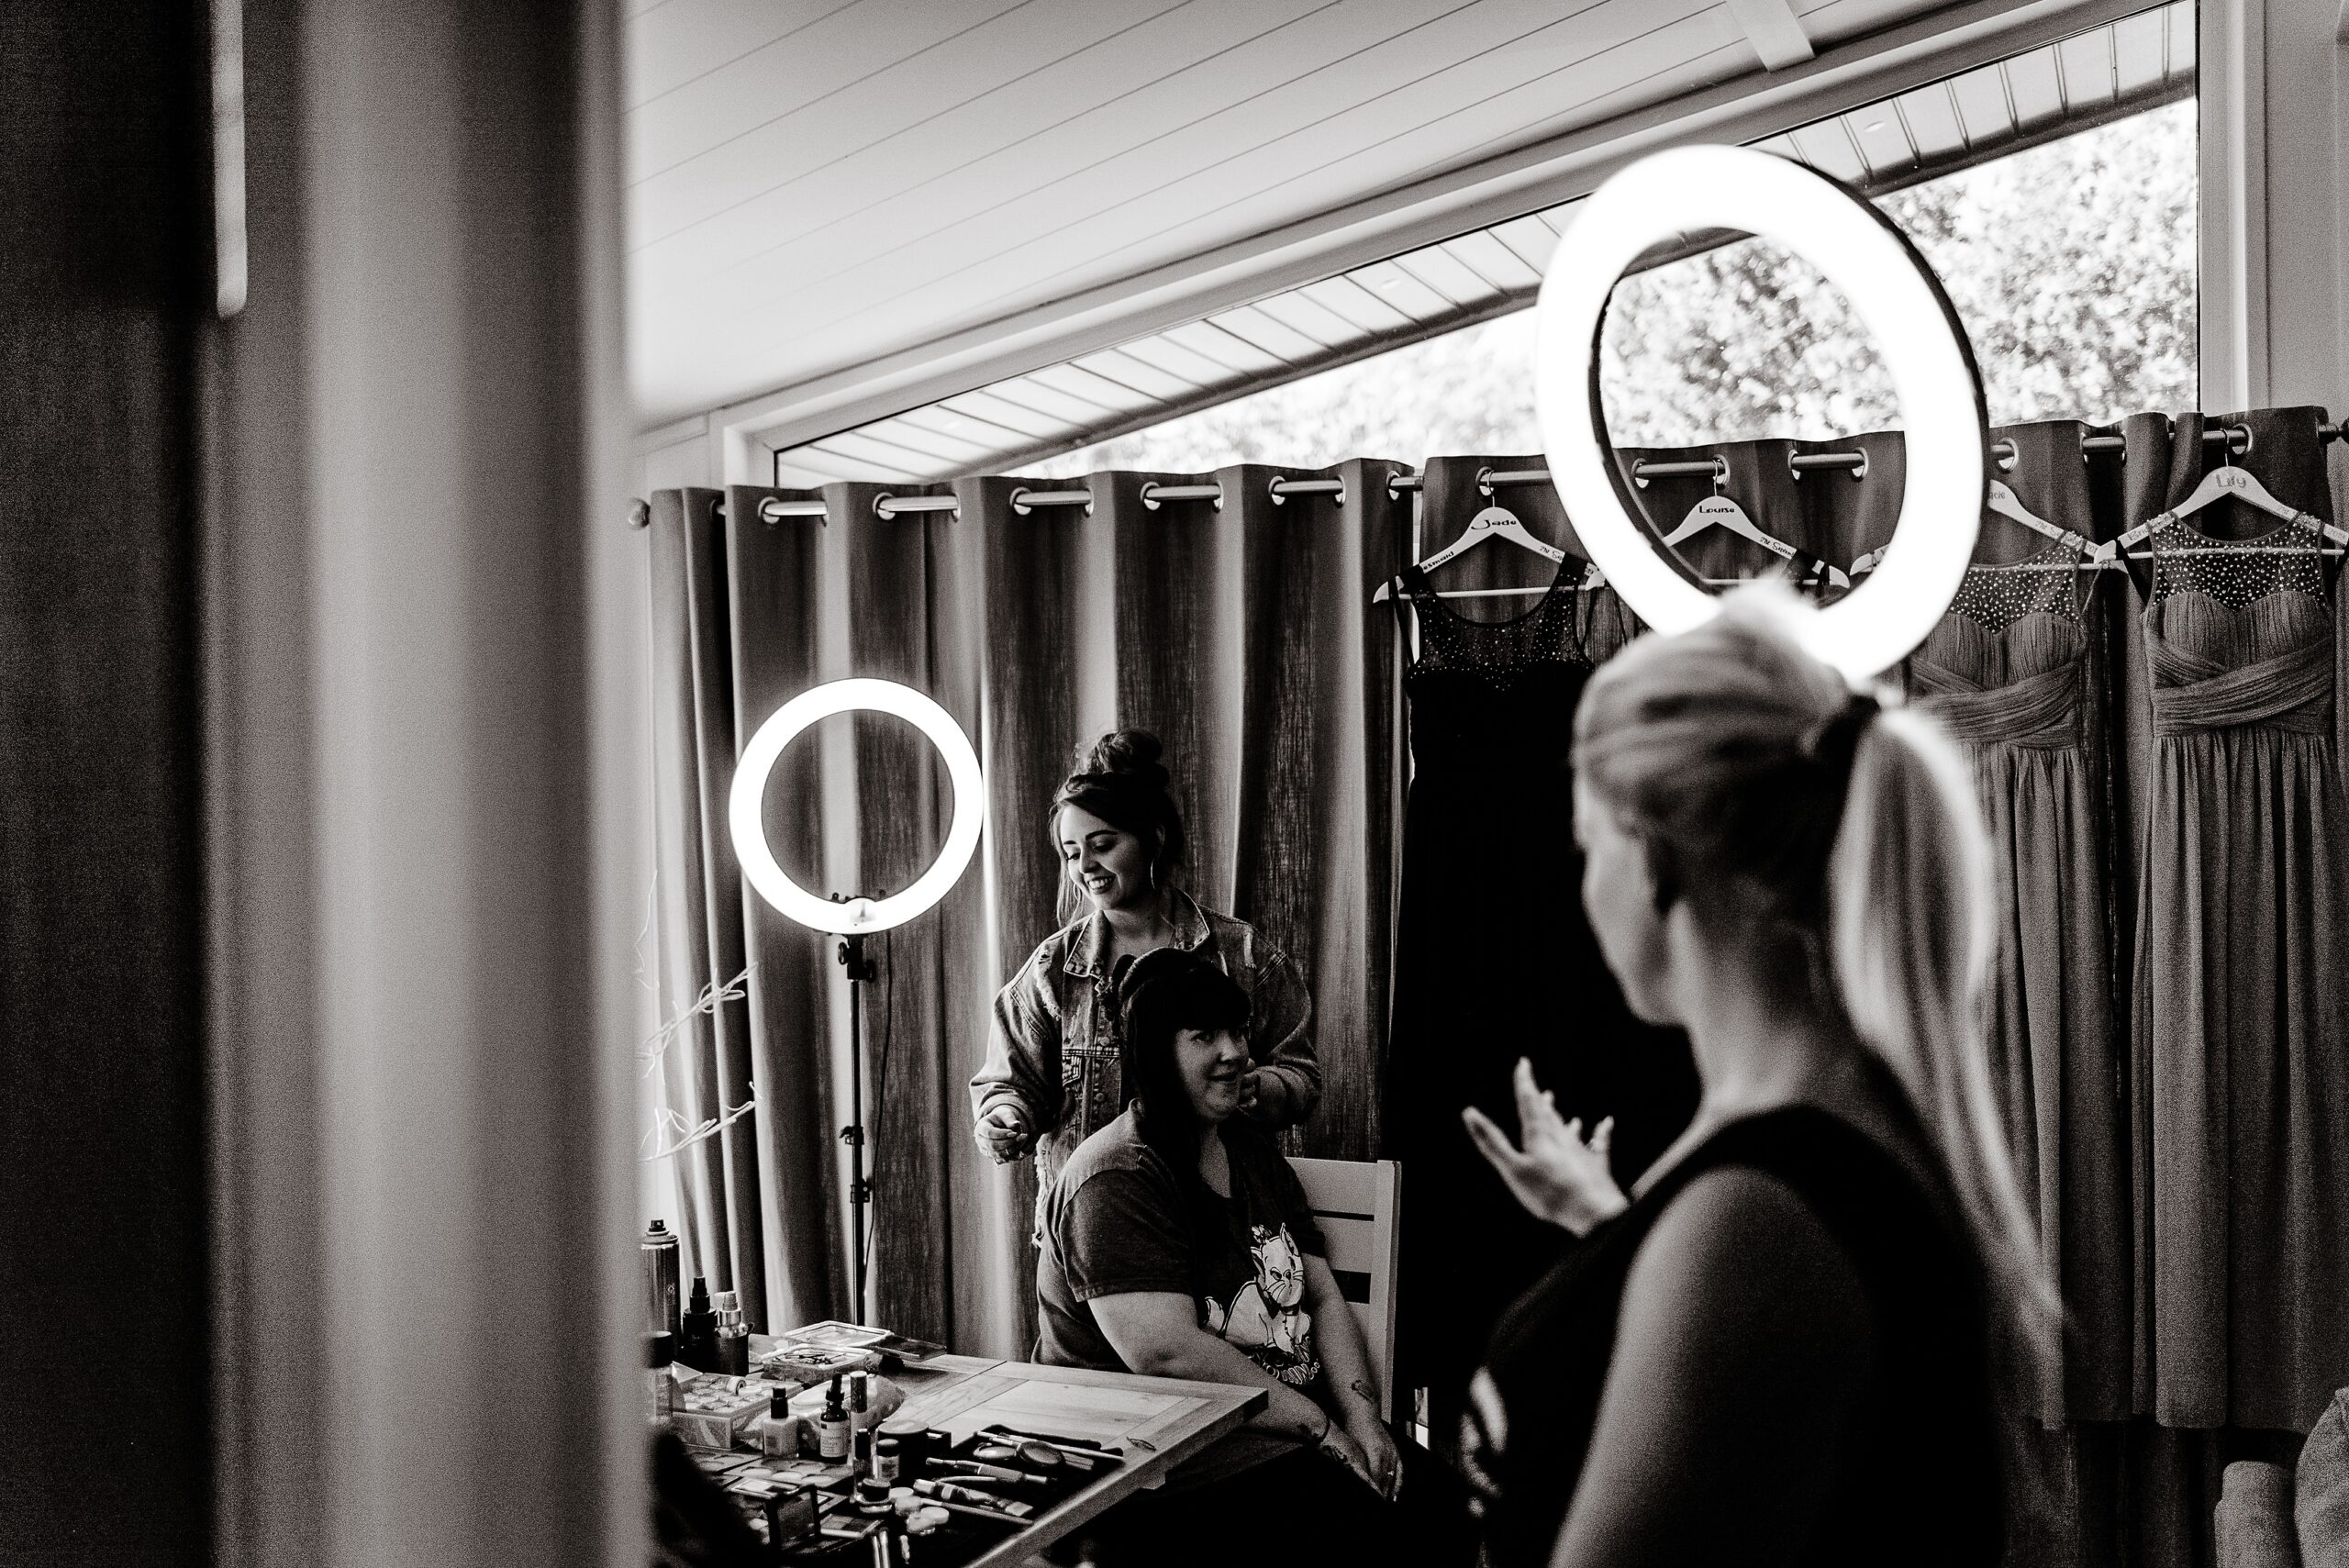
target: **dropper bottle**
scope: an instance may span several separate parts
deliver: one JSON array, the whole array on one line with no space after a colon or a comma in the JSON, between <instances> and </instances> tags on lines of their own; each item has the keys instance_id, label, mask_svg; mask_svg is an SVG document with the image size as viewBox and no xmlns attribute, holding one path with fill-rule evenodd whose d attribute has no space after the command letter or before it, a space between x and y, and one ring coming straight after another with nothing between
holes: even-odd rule
<instances>
[{"instance_id":1,"label":"dropper bottle","mask_svg":"<svg viewBox=\"0 0 2349 1568\"><path fill-rule=\"evenodd\" d=\"M848 1411L843 1402L841 1378L836 1374L830 1380L824 1405L818 1420L818 1455L826 1462L846 1462L850 1453L850 1423Z\"/></svg>"}]
</instances>

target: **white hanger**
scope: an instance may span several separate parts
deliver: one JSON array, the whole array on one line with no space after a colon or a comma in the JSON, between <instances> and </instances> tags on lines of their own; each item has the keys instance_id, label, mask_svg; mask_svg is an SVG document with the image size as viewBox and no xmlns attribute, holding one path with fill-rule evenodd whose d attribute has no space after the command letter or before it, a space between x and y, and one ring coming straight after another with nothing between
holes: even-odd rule
<instances>
[{"instance_id":1,"label":"white hanger","mask_svg":"<svg viewBox=\"0 0 2349 1568\"><path fill-rule=\"evenodd\" d=\"M1459 538L1415 564L1421 573L1430 573L1490 539L1497 539L1515 544L1561 566L1567 561L1569 553L1533 536L1508 508L1496 505L1486 506L1474 517ZM1456 591L1442 597L1498 596L1548 593L1547 587L1535 589L1494 589ZM1374 602L1386 602L1397 584L1396 579L1381 584L1373 596ZM1603 578L1594 567L1586 573L1581 587L1603 586Z\"/></svg>"},{"instance_id":2,"label":"white hanger","mask_svg":"<svg viewBox=\"0 0 2349 1568\"><path fill-rule=\"evenodd\" d=\"M1716 479L1716 494L1697 502L1679 526L1662 541L1669 549L1710 528L1719 527L1789 561L1798 553L1795 547L1761 530L1739 503L1719 490ZM1842 571L1822 562L1821 567L1830 584L1848 587L1850 578Z\"/></svg>"},{"instance_id":3,"label":"white hanger","mask_svg":"<svg viewBox=\"0 0 2349 1568\"><path fill-rule=\"evenodd\" d=\"M1989 481L1985 510L2010 519L2041 535L2070 544L2087 561L2101 565L2113 558L2116 547L2110 543L2099 544L2077 533L2038 517L2022 505L2007 484L1996 478ZM1882 546L1853 562L1850 570L1854 576L1874 570L1880 564L1886 550Z\"/></svg>"},{"instance_id":4,"label":"white hanger","mask_svg":"<svg viewBox=\"0 0 2349 1568\"><path fill-rule=\"evenodd\" d=\"M2122 533L2115 542L2121 548L2145 541L2157 527L2184 518L2223 499L2235 499L2277 518L2318 529L2325 539L2337 545L2349 544L2349 531L2325 523L2275 498L2251 472L2233 464L2232 447L2224 462L2208 471L2195 489L2182 503ZM2143 552L2132 552L2134 559L2145 559Z\"/></svg>"}]
</instances>

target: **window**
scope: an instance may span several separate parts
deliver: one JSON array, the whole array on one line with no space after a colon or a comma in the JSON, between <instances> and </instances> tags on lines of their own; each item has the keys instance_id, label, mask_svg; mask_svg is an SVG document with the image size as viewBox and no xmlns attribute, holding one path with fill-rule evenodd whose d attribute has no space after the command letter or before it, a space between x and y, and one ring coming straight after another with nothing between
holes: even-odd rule
<instances>
[{"instance_id":1,"label":"window","mask_svg":"<svg viewBox=\"0 0 2349 1568\"><path fill-rule=\"evenodd\" d=\"M2190 97L1879 197L1942 277L1977 352L1993 424L2070 416L2101 423L2129 411L2195 406L2197 361L2196 109ZM1627 278L1610 312L1603 383L1611 436L1620 445L1666 446L1766 436L1820 438L1898 426L1898 411L1882 368L1838 295L1808 264L1766 243L1749 239ZM1538 453L1531 373L1532 314L1521 311L1019 468L1060 477L1117 467L1193 472L1251 460L1315 467L1359 454L1420 463L1431 453Z\"/></svg>"}]
</instances>

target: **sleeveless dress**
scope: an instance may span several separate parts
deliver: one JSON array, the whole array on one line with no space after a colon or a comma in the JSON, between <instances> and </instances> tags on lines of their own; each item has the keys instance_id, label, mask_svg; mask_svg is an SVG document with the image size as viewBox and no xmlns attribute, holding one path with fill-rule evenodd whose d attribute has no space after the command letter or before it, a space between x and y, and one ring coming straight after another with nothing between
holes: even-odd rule
<instances>
[{"instance_id":1,"label":"sleeveless dress","mask_svg":"<svg viewBox=\"0 0 2349 1568\"><path fill-rule=\"evenodd\" d=\"M2002 907L1986 1039L2019 1179L2035 1214L2048 1275L2059 1284L2069 1324L2064 1373L2040 1414L2049 1423L2127 1417L2132 1357L2126 1083L2114 1025L2103 789L2089 699L2092 673L2077 553L2064 540L2053 540L2016 563L1970 568L1946 614L1907 665L1909 690L1948 728L1970 761L1992 842Z\"/></svg>"},{"instance_id":2,"label":"sleeveless dress","mask_svg":"<svg viewBox=\"0 0 2349 1568\"><path fill-rule=\"evenodd\" d=\"M1922 1189L1899 1162L1843 1119L1815 1106L1791 1106L1732 1120L1715 1132L1620 1214L1595 1229L1577 1249L1508 1310L1477 1379L1463 1457L1482 1507L1490 1568L1544 1568L1584 1468L1614 1346L1623 1290L1633 1261L1657 1219L1684 1187L1707 1171L1729 1166L1759 1170L1783 1181L1821 1222L1861 1276L1881 1354L1814 1534L1791 1557L1798 1564L1923 1564L1987 1568L2000 1560L2006 1512L1995 1409L1987 1375L1987 1319L1982 1272L1957 1230L1952 1199ZM1672 1477L1698 1499L1703 1477Z\"/></svg>"},{"instance_id":3,"label":"sleeveless dress","mask_svg":"<svg viewBox=\"0 0 2349 1568\"><path fill-rule=\"evenodd\" d=\"M1566 1237L1524 1213L1468 1139L1460 1111L1474 1103L1515 1136L1512 1067L1524 1055L1565 1117L1617 1117L1613 1162L1626 1185L1686 1128L1698 1088L1685 1036L1642 1024L1631 1014L1601 957L1580 905L1582 860L1573 834L1570 743L1575 709L1592 669L1577 625L1581 563L1571 559L1545 594L1521 615L1492 623L1468 619L1438 596L1423 572L1406 571L1404 588L1418 614L1420 651L1405 675L1414 768L1407 806L1387 1071L1384 1078L1381 1157L1403 1162L1397 1386L1430 1388L1430 1432L1447 1444L1487 1332L1502 1308L1559 1253Z\"/></svg>"},{"instance_id":4,"label":"sleeveless dress","mask_svg":"<svg viewBox=\"0 0 2349 1568\"><path fill-rule=\"evenodd\" d=\"M2135 970L2139 1135L2150 1199L2139 1242L2146 1248L2152 1413L2163 1425L2304 1429L2349 1375L2349 901L2334 730L2334 626L2320 532L2304 517L2253 539L2219 540L2165 515L2151 529L2152 583L2142 621L2151 683L2153 752Z\"/></svg>"}]
</instances>

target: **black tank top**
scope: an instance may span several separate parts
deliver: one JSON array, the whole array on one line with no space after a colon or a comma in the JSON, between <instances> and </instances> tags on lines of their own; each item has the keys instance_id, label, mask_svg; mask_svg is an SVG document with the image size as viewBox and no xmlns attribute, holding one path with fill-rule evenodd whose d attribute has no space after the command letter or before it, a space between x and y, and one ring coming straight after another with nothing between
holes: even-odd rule
<instances>
[{"instance_id":1,"label":"black tank top","mask_svg":"<svg viewBox=\"0 0 2349 1568\"><path fill-rule=\"evenodd\" d=\"M1502 1317L1474 1388L1463 1448L1481 1498L1491 1568L1537 1568L1548 1562L1585 1462L1615 1340L1617 1318L1631 1264L1654 1222L1681 1189L1704 1172L1728 1165L1759 1170L1785 1183L1823 1224L1861 1276L1882 1353L1816 1535L1791 1560L1805 1564L1997 1564L2007 1525L1996 1410L1989 1382L1986 1276L1946 1193L1927 1193L1898 1161L1851 1124L1821 1109L1798 1106L1727 1123L1620 1215L1594 1230Z\"/></svg>"}]
</instances>

